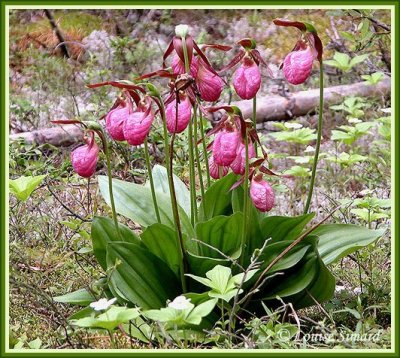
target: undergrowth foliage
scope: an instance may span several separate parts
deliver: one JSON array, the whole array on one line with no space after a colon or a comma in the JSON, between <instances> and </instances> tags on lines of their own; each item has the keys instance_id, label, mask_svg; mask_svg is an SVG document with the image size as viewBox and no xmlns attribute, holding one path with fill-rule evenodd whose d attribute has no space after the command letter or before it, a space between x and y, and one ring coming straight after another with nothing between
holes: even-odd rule
<instances>
[{"instance_id":1,"label":"undergrowth foliage","mask_svg":"<svg viewBox=\"0 0 400 358\"><path fill-rule=\"evenodd\" d=\"M328 267L355 251L376 241L385 231L345 223L331 224L324 223L340 208L340 204L321 221L310 224L315 214L309 212L317 171L322 130L323 96L323 46L314 26L304 22L277 19L273 22L278 26L290 26L299 29L299 38L291 52L283 60L282 73L291 84L303 84L311 74L314 63L318 62L320 73L320 106L317 133L310 132L317 143L311 162L313 166L303 216L275 216L268 214L275 206L275 194L269 178L290 179L292 175L273 172L267 150L261 142L256 129L257 94L261 83L261 71L271 74L253 39L242 39L235 45L240 48L230 62L218 72L207 58L208 51L221 51L227 54L234 47L220 44L200 45L190 36L187 25L179 25L162 58L162 69L139 76L135 81L117 80L88 85L94 89L108 85L118 90L118 95L105 117L104 128L98 121L78 120L53 121L60 124L70 123L80 125L86 132L85 144L71 152L72 166L79 175L86 178L94 175L101 150L106 161L107 175L98 175L99 189L105 201L111 208L112 216L95 216L91 224L91 238L94 256L102 269L102 277L85 288L53 298L58 302L74 304L85 307L68 318L72 327L105 330L109 333L112 346L119 346L115 336L117 331L145 342L173 342L179 348L193 341L199 344L218 346L223 341L246 346L245 339L234 332L257 330L257 335L263 335L258 319L283 303L295 310L317 305L332 298L337 282ZM144 148L148 180L145 184L138 184L111 177L111 142L123 142ZM253 100L253 118L244 118L239 108L234 106L213 106L227 84L222 74L236 67L232 85L239 97ZM184 132L188 135L189 188L174 172L176 139ZM149 135L154 128L161 130L164 147L164 165L151 165ZM347 143L353 139L355 127L341 127L334 137ZM206 128L203 118L220 111L222 118L214 128ZM120 222L118 214L141 226L139 234ZM165 78L168 82L165 88L159 89L151 82L153 78Z\"/></svg>"}]
</instances>

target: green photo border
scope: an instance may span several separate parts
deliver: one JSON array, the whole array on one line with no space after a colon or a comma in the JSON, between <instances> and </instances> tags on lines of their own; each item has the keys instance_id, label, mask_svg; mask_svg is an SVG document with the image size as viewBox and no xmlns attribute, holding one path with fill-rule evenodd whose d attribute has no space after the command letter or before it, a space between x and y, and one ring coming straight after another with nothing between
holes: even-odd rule
<instances>
[{"instance_id":1,"label":"green photo border","mask_svg":"<svg viewBox=\"0 0 400 358\"><path fill-rule=\"evenodd\" d=\"M310 355L318 357L346 355L376 357L380 356L395 357L400 357L400 342L398 330L400 317L399 310L400 297L399 290L399 224L400 220L398 206L400 200L399 193L400 180L399 175L399 163L400 158L399 143L400 126L399 112L400 100L398 94L399 82L399 48L400 44L399 23L399 1L376 1L364 0L343 1L289 0L285 1L235 0L196 0L192 1L186 0L111 1L103 0L94 1L82 0L44 0L32 2L28 1L1 1L1 11L1 43L0 76L1 84L1 124L0 128L1 148L1 206L1 223L0 282L1 286L0 305L0 351L1 357L21 357L26 355L38 357L46 356L84 356L88 357L125 355L140 356L157 356L164 354L184 356L197 355L217 356L246 355L246 357L267 356L291 357L295 355L305 357ZM169 8L237 8L245 7L304 8L310 7L319 8L363 8L372 7L381 8L390 7L392 11L392 149L392 268L391 276L392 280L392 349L388 350L352 350L348 349L332 350L194 350L103 350L96 349L90 350L67 349L63 350L48 349L44 350L8 350L8 305L8 197L8 136L9 132L8 113L8 90L9 86L8 69L8 8L70 8L81 9L89 6L96 8L104 7L115 8L123 8L128 6L134 8L148 8L152 7Z\"/></svg>"}]
</instances>

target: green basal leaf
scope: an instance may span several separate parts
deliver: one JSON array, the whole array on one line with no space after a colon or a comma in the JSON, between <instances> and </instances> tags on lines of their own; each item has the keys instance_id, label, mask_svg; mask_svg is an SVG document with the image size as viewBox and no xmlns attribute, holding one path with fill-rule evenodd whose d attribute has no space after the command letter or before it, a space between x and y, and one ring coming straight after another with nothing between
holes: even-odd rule
<instances>
[{"instance_id":1,"label":"green basal leaf","mask_svg":"<svg viewBox=\"0 0 400 358\"><path fill-rule=\"evenodd\" d=\"M119 290L131 303L139 306L145 309L158 308L163 307L168 299L172 299L181 293L181 289L180 284L173 271L159 258L146 249L136 244L121 242L113 242L108 244L107 249L107 259L108 273L111 285Z\"/></svg>"},{"instance_id":2,"label":"green basal leaf","mask_svg":"<svg viewBox=\"0 0 400 358\"><path fill-rule=\"evenodd\" d=\"M173 177L174 179L174 183L176 198L178 203L185 211L190 218L191 214L191 208L190 193L186 185L174 173ZM167 171L166 168L160 165L155 165L152 171L154 183L155 188L157 192L164 192L169 198L170 194Z\"/></svg>"},{"instance_id":3,"label":"green basal leaf","mask_svg":"<svg viewBox=\"0 0 400 358\"><path fill-rule=\"evenodd\" d=\"M323 262L327 265L332 263L361 248L369 245L374 242L384 234L386 230L385 229L377 230L371 230L361 226L346 224L325 224L327 225L322 225L313 231L312 234L318 237L318 250Z\"/></svg>"},{"instance_id":4,"label":"green basal leaf","mask_svg":"<svg viewBox=\"0 0 400 358\"><path fill-rule=\"evenodd\" d=\"M86 288L82 288L82 289L59 296L53 297L53 300L60 303L66 303L74 305L86 306L90 304L92 302L96 300L96 299Z\"/></svg>"},{"instance_id":5,"label":"green basal leaf","mask_svg":"<svg viewBox=\"0 0 400 358\"><path fill-rule=\"evenodd\" d=\"M180 264L181 258L179 254L179 250L177 232L169 227L165 225L156 223L146 228L144 232L141 235L142 241L149 251L164 261L175 274L179 278L179 274Z\"/></svg>"},{"instance_id":6,"label":"green basal leaf","mask_svg":"<svg viewBox=\"0 0 400 358\"><path fill-rule=\"evenodd\" d=\"M219 251L226 255L231 257L240 250L243 224L243 215L240 211L230 216L217 216L210 220L198 223L195 228L196 232L196 238L209 246L198 244L198 255L213 258L222 259L226 258L217 251ZM218 250L213 250L210 246Z\"/></svg>"},{"instance_id":7,"label":"green basal leaf","mask_svg":"<svg viewBox=\"0 0 400 358\"><path fill-rule=\"evenodd\" d=\"M221 215L228 215L232 213L232 209L231 200L232 192L229 190L236 181L238 177L233 173L231 173L213 183L210 187L206 192L204 197L204 201L200 204L199 213L199 222L208 220L216 216Z\"/></svg>"},{"instance_id":8,"label":"green basal leaf","mask_svg":"<svg viewBox=\"0 0 400 358\"><path fill-rule=\"evenodd\" d=\"M154 207L150 188L145 186L127 182L113 178L113 188L116 211L120 214L130 219L141 226L146 227L151 225L157 222L157 218ZM175 224L172 211L170 197L160 192L157 195L157 203L159 208L161 223L175 229ZM193 228L187 215L183 209L179 206L179 214L183 231L191 237L194 236ZM105 176L98 176L100 190L106 202L110 205L110 201L108 183L108 178Z\"/></svg>"},{"instance_id":9,"label":"green basal leaf","mask_svg":"<svg viewBox=\"0 0 400 358\"><path fill-rule=\"evenodd\" d=\"M126 226L122 224L118 224L121 236L119 237L117 233L113 219L106 217L101 217L95 216L92 221L91 234L93 248L93 252L99 263L104 270L108 269L107 268L106 257L106 250L108 243L115 241L121 241L133 243L140 244L140 240L134 233L131 229Z\"/></svg>"}]
</instances>

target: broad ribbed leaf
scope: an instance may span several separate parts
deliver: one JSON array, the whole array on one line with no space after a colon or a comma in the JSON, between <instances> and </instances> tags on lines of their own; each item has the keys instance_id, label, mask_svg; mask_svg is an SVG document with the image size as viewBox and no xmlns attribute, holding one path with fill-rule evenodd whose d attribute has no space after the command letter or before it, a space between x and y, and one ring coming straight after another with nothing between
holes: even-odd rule
<instances>
[{"instance_id":1,"label":"broad ribbed leaf","mask_svg":"<svg viewBox=\"0 0 400 358\"><path fill-rule=\"evenodd\" d=\"M263 299L273 299L277 296L282 297L286 297L294 295L302 291L310 285L318 273L319 266L318 263L318 257L313 252L303 260L296 266L280 275L271 281L269 281L265 288L261 291L267 295Z\"/></svg>"},{"instance_id":2,"label":"broad ribbed leaf","mask_svg":"<svg viewBox=\"0 0 400 358\"><path fill-rule=\"evenodd\" d=\"M327 265L338 260L355 251L372 243L384 234L385 229L377 230L371 230L361 226L346 224L325 224L327 225L322 225L313 231L312 234L318 237L318 251L324 263Z\"/></svg>"},{"instance_id":3,"label":"broad ribbed leaf","mask_svg":"<svg viewBox=\"0 0 400 358\"><path fill-rule=\"evenodd\" d=\"M295 217L275 216L267 217L262 220L261 225L261 231L263 236L259 243L259 247L261 247L265 239L270 239L269 244L285 240L294 240L300 235L304 228L310 220L314 217L313 213Z\"/></svg>"},{"instance_id":4,"label":"broad ribbed leaf","mask_svg":"<svg viewBox=\"0 0 400 358\"><path fill-rule=\"evenodd\" d=\"M174 180L174 184L177 201L179 205L183 208L190 218L191 212L191 208L190 193L186 185L174 174L173 176ZM154 183L155 188L157 192L163 192L169 196L170 194L168 179L168 176L166 168L160 165L155 165L152 171Z\"/></svg>"},{"instance_id":5,"label":"broad ribbed leaf","mask_svg":"<svg viewBox=\"0 0 400 358\"><path fill-rule=\"evenodd\" d=\"M210 220L203 222L197 224L195 230L197 239L229 256L231 256L240 250L243 222L243 215L240 211L230 216L217 216ZM200 256L204 256L212 258L222 259L225 257L215 250L214 250L207 246L198 243L198 253Z\"/></svg>"},{"instance_id":6,"label":"broad ribbed leaf","mask_svg":"<svg viewBox=\"0 0 400 358\"><path fill-rule=\"evenodd\" d=\"M212 184L205 194L204 199L200 206L199 215L199 221L203 221L208 220L216 216L221 215L228 215L232 213L231 199L232 193L230 189L237 179L237 176L233 173L231 173Z\"/></svg>"},{"instance_id":7,"label":"broad ribbed leaf","mask_svg":"<svg viewBox=\"0 0 400 358\"><path fill-rule=\"evenodd\" d=\"M168 299L173 299L181 293L181 287L175 275L169 267L160 259L146 249L136 244L120 242L113 242L108 244L107 249L107 264L110 271L109 275L111 284L117 288L132 304L137 305L144 309L159 308L164 307Z\"/></svg>"},{"instance_id":8,"label":"broad ribbed leaf","mask_svg":"<svg viewBox=\"0 0 400 358\"><path fill-rule=\"evenodd\" d=\"M99 263L104 270L108 269L107 268L106 257L106 249L109 242L116 241L121 241L140 244L140 240L134 233L130 228L122 224L118 224L121 236L117 235L117 233L113 219L106 217L99 217L95 216L92 222L91 231L91 235L93 248L93 252Z\"/></svg>"},{"instance_id":9,"label":"broad ribbed leaf","mask_svg":"<svg viewBox=\"0 0 400 358\"><path fill-rule=\"evenodd\" d=\"M172 229L165 225L156 223L146 228L146 230L141 234L141 238L143 242L147 249L166 263L170 268L178 277L179 273L180 261L180 257L178 244L178 240L176 231Z\"/></svg>"},{"instance_id":10,"label":"broad ribbed leaf","mask_svg":"<svg viewBox=\"0 0 400 358\"><path fill-rule=\"evenodd\" d=\"M321 303L326 301L332 298L334 293L336 282L335 278L319 257L318 261L318 265L317 274L314 279L307 288L298 294L288 298L284 301L292 302L296 309L315 305L315 301Z\"/></svg>"},{"instance_id":11,"label":"broad ribbed leaf","mask_svg":"<svg viewBox=\"0 0 400 358\"><path fill-rule=\"evenodd\" d=\"M146 227L156 223L157 221L150 188L145 186L123 181L117 179L113 179L113 189L116 211L120 214L130 219L141 226ZM173 217L170 199L165 193L157 192L157 202L160 213L161 223L175 229L175 223ZM193 236L193 229L187 215L183 209L179 206L179 213L181 222L182 230L191 237ZM108 178L105 176L99 176L98 179L100 191L106 202L110 205L110 201L108 183Z\"/></svg>"},{"instance_id":12,"label":"broad ribbed leaf","mask_svg":"<svg viewBox=\"0 0 400 358\"><path fill-rule=\"evenodd\" d=\"M300 242L289 251L275 264L268 270L267 275L270 274L288 269L296 265L304 256L311 246ZM285 241L277 242L268 246L264 251L259 260L262 264L260 271L261 272L271 264L293 241L286 240Z\"/></svg>"}]
</instances>

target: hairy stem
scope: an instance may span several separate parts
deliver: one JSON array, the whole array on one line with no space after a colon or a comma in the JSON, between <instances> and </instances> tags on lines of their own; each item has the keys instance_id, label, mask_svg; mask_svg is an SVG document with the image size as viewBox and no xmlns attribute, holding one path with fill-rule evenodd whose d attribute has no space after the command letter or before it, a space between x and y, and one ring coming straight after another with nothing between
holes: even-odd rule
<instances>
[{"instance_id":1,"label":"hairy stem","mask_svg":"<svg viewBox=\"0 0 400 358\"><path fill-rule=\"evenodd\" d=\"M197 220L197 201L196 196L195 173L194 155L193 136L193 123L191 118L189 125L188 133L189 151L189 164L190 184L191 206L191 222L194 227ZM190 74L190 65L188 55L187 47L185 38L182 38L182 46L184 57L185 70L187 74Z\"/></svg>"},{"instance_id":2,"label":"hairy stem","mask_svg":"<svg viewBox=\"0 0 400 358\"><path fill-rule=\"evenodd\" d=\"M199 118L200 128L201 138L203 150L203 155L206 166L207 184L207 188L209 188L211 184L211 180L208 162L208 156L206 140L203 122L203 119L201 109L199 112Z\"/></svg>"},{"instance_id":3,"label":"hairy stem","mask_svg":"<svg viewBox=\"0 0 400 358\"><path fill-rule=\"evenodd\" d=\"M199 150L197 143L198 139L197 124L198 126L197 119L197 108L195 104L194 109L194 118L193 116L194 122L194 141L195 147L194 145L197 168L199 179L201 194L201 201L204 202L205 198L205 194L203 178L201 167L200 157ZM197 218L196 216L196 220L197 222ZM202 204L205 205L205 203Z\"/></svg>"},{"instance_id":4,"label":"hairy stem","mask_svg":"<svg viewBox=\"0 0 400 358\"><path fill-rule=\"evenodd\" d=\"M162 117L164 138L165 154L166 152L165 158L167 169L168 183L169 185L171 204L175 224L177 232L178 244L182 260L180 262L180 275L182 287L184 293L187 291L186 286L186 279L185 275L187 266L187 260L183 241L183 237L181 229L178 207L174 183L173 172L173 146L175 138L175 134L172 135L171 146L169 145L168 138L168 133L166 124L165 107L163 102L161 96L159 98L161 110L160 112ZM176 119L178 114L178 108L176 105Z\"/></svg>"},{"instance_id":5,"label":"hairy stem","mask_svg":"<svg viewBox=\"0 0 400 358\"><path fill-rule=\"evenodd\" d=\"M111 162L110 155L109 146L106 139L104 134L99 132L97 132L99 135L103 143L104 153L106 157L107 167L108 183L109 189L109 193L111 206L113 219L118 237L122 240L122 237L119 228L117 217L113 192L112 174L111 169Z\"/></svg>"},{"instance_id":6,"label":"hairy stem","mask_svg":"<svg viewBox=\"0 0 400 358\"><path fill-rule=\"evenodd\" d=\"M253 126L255 131L257 130L256 123L257 125L256 119L257 107L257 103L256 96L253 97L252 115ZM258 150L257 146L257 142L255 140L254 145L254 149L256 154L256 158L258 156L257 151Z\"/></svg>"},{"instance_id":7,"label":"hairy stem","mask_svg":"<svg viewBox=\"0 0 400 358\"><path fill-rule=\"evenodd\" d=\"M247 236L248 214L248 194L249 196L248 189L249 164L248 135L247 129L246 127L245 140L245 170L243 186L243 192L244 190L243 197L243 229L241 243L242 252L240 258L240 264L243 265L244 255Z\"/></svg>"},{"instance_id":8,"label":"hairy stem","mask_svg":"<svg viewBox=\"0 0 400 358\"><path fill-rule=\"evenodd\" d=\"M320 60L320 88L319 111L318 124L317 135L317 139L314 158L313 162L312 173L310 181L310 186L307 199L304 210L304 214L308 213L310 206L313 193L316 175L318 161L321 141L322 136L322 132L324 100L324 87L323 68L323 64Z\"/></svg>"},{"instance_id":9,"label":"hairy stem","mask_svg":"<svg viewBox=\"0 0 400 358\"><path fill-rule=\"evenodd\" d=\"M152 172L152 169L150 161L150 157L148 148L148 144L147 135L144 142L144 147L146 163L149 178L151 191L154 208L156 215L158 224L159 223L161 223L160 214L158 206L157 201L154 184Z\"/></svg>"}]
</instances>

